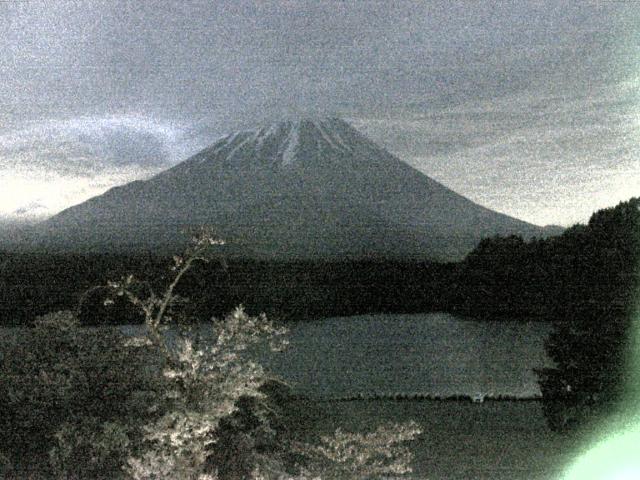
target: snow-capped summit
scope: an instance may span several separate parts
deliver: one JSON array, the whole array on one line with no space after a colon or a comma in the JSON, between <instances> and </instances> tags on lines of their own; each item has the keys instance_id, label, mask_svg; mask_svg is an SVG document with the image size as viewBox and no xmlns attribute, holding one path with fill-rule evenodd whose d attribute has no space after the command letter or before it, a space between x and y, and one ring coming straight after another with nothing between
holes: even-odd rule
<instances>
[{"instance_id":1,"label":"snow-capped summit","mask_svg":"<svg viewBox=\"0 0 640 480\"><path fill-rule=\"evenodd\" d=\"M246 160L250 158L257 159L281 166L291 165L297 160L303 160L313 154L314 151L321 151L325 155L333 153L346 154L352 152L358 141L367 140L347 123L339 118L322 117L318 118L308 117L303 117L271 124L254 129L236 132L226 136L188 161L204 163L223 156L229 160L240 159Z\"/></svg>"},{"instance_id":2,"label":"snow-capped summit","mask_svg":"<svg viewBox=\"0 0 640 480\"><path fill-rule=\"evenodd\" d=\"M252 153L258 156L269 155L276 161L280 160L282 165L289 165L302 156L309 147L346 152L352 150L341 136L349 137L353 131L352 127L338 118L299 118L269 125L255 130L240 132L230 135L216 144L219 148L230 147L229 157L233 157L245 145L253 147Z\"/></svg>"},{"instance_id":3,"label":"snow-capped summit","mask_svg":"<svg viewBox=\"0 0 640 480\"><path fill-rule=\"evenodd\" d=\"M336 118L297 118L227 135L194 156L148 180L129 183L62 212L42 224L39 230L47 245L69 248L176 248L184 225L211 224L240 254L262 258L344 258L377 257L446 259L459 258L473 248L481 238L497 234L544 235L542 229L475 204L419 172L372 142L343 120Z\"/></svg>"}]
</instances>

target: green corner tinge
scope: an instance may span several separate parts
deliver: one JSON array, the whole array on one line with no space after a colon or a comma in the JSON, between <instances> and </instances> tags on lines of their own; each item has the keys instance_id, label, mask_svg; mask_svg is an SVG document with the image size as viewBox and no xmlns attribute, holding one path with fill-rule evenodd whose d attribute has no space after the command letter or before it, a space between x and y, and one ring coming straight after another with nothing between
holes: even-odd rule
<instances>
[{"instance_id":1,"label":"green corner tinge","mask_svg":"<svg viewBox=\"0 0 640 480\"><path fill-rule=\"evenodd\" d=\"M628 372L624 395L617 412L604 422L594 429L595 435L587 445L584 451L577 453L575 462L563 473L562 480L640 480L640 295L638 295L628 344L627 357L627 364Z\"/></svg>"}]
</instances>

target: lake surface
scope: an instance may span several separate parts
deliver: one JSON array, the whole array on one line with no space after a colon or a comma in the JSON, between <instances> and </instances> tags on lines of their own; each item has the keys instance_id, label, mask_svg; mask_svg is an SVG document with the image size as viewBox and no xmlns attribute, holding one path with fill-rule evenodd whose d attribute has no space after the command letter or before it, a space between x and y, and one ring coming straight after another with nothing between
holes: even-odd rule
<instances>
[{"instance_id":1,"label":"lake surface","mask_svg":"<svg viewBox=\"0 0 640 480\"><path fill-rule=\"evenodd\" d=\"M259 362L289 383L295 393L321 399L406 395L445 397L459 395L507 396L528 398L541 396L534 369L553 365L544 352L543 343L551 328L550 324L539 322L502 321L482 321L463 319L446 313L403 315L370 315L323 319L290 325L289 348L283 352L261 351L258 355ZM0 337L17 335L20 329L0 329ZM133 334L141 326L129 326L122 329Z\"/></svg>"},{"instance_id":2,"label":"lake surface","mask_svg":"<svg viewBox=\"0 0 640 480\"><path fill-rule=\"evenodd\" d=\"M263 358L264 364L292 384L294 391L318 398L334 398L399 394L441 396L484 394L490 396L538 397L541 393L533 369L553 365L544 352L543 343L551 328L549 324L537 322L497 321L479 321L463 319L447 314L418 314L414 315L372 315L325 319L296 324L290 330L290 348L284 353L270 353Z\"/></svg>"}]
</instances>

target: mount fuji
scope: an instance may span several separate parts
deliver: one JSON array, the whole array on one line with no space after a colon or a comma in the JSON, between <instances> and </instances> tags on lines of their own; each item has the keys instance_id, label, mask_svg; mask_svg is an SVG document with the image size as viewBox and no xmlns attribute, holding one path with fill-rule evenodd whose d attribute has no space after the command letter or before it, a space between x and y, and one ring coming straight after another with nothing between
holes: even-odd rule
<instances>
[{"instance_id":1,"label":"mount fuji","mask_svg":"<svg viewBox=\"0 0 640 480\"><path fill-rule=\"evenodd\" d=\"M374 143L340 118L306 118L285 121L229 135L185 161L147 180L128 183L59 213L34 228L31 243L49 249L79 250L146 249L175 251L184 240L184 226L212 225L227 243L234 254L259 259L315 259L402 258L442 260L459 259L471 250L482 238L495 235L517 234L527 237L547 235L545 229L485 208L456 193L418 171Z\"/></svg>"}]
</instances>

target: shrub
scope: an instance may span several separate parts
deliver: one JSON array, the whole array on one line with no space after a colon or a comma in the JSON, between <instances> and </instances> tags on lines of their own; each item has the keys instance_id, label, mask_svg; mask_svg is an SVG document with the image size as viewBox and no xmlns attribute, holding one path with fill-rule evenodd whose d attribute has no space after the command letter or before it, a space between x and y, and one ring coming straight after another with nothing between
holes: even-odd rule
<instances>
[{"instance_id":1,"label":"shrub","mask_svg":"<svg viewBox=\"0 0 640 480\"><path fill-rule=\"evenodd\" d=\"M159 378L152 365L155 356L148 347L134 348L126 346L124 336L115 328L82 328L72 312L58 312L39 318L33 329L24 329L15 341L8 345L0 359L0 375L3 379L0 388L0 422L4 437L3 453L14 460L29 454L39 459L55 448L55 467L58 472L64 466L71 468L62 477L83 476L74 468L82 468L83 461L90 461L80 453L87 450L102 430L98 426L103 424L126 425L129 442L136 442L135 426L155 416L152 406L156 404L160 387ZM82 436L70 442L70 430ZM127 458L120 455L120 464ZM96 427L92 432L90 426Z\"/></svg>"},{"instance_id":2,"label":"shrub","mask_svg":"<svg viewBox=\"0 0 640 480\"><path fill-rule=\"evenodd\" d=\"M334 435L321 437L320 445L303 445L298 447L299 451L311 459L310 468L303 470L304 476L312 478L335 479L355 479L383 478L392 475L396 477L413 472L410 466L413 456L406 443L413 440L422 432L415 422L409 422L404 424L393 424L380 426L374 431L367 434L344 432L340 429L335 430Z\"/></svg>"},{"instance_id":3,"label":"shrub","mask_svg":"<svg viewBox=\"0 0 640 480\"><path fill-rule=\"evenodd\" d=\"M50 463L55 476L62 479L70 478L89 479L112 479L122 476L122 468L131 450L132 427L126 424L109 421L103 422L96 418L90 417L83 417L73 422L62 424L55 433L55 445L49 452Z\"/></svg>"},{"instance_id":4,"label":"shrub","mask_svg":"<svg viewBox=\"0 0 640 480\"><path fill-rule=\"evenodd\" d=\"M267 395L261 390L269 378L261 367L244 354L249 347L263 341L274 341L285 332L277 329L263 317L251 317L239 308L223 320L212 322L211 344L199 348L195 347L192 339L187 334L178 338L174 350L161 349L170 353L164 372L168 387L165 394L169 407L165 414L145 428L145 438L148 449L145 455L129 460L129 472L134 479L185 478L198 478L202 475L218 473L210 470L209 458L213 453L213 446L222 442L222 421L226 420L227 433L234 422L230 417L240 409L241 401L253 400L255 407L250 410L258 425L251 430L254 434L259 426L265 431L270 431L269 420L261 408ZM253 438L250 446L238 453L249 457L238 463L256 463L271 462L273 457L269 455L260 456ZM239 478L232 471L228 478Z\"/></svg>"}]
</instances>

